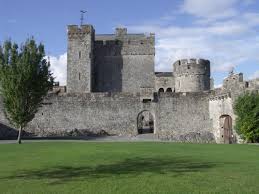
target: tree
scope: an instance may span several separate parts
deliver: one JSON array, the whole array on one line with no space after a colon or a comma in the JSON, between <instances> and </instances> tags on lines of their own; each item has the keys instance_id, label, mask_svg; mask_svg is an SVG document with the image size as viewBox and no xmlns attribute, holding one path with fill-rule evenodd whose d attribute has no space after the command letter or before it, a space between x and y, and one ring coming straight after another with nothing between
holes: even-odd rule
<instances>
[{"instance_id":1,"label":"tree","mask_svg":"<svg viewBox=\"0 0 259 194\"><path fill-rule=\"evenodd\" d=\"M44 98L53 85L53 79L52 74L49 69L50 63L45 58L44 46L41 44L37 45L34 39L28 39L19 49L17 44L10 41L9 40L4 42L3 46L0 45L0 91L3 101L5 114L7 118L13 126L19 129L19 131L17 140L20 145L21 139L22 131L34 117Z\"/></svg>"},{"instance_id":2,"label":"tree","mask_svg":"<svg viewBox=\"0 0 259 194\"><path fill-rule=\"evenodd\" d=\"M235 127L237 132L248 142L259 142L259 94L253 93L247 93L242 96L239 97L235 103L234 108L235 113L237 116L236 123Z\"/></svg>"}]
</instances>

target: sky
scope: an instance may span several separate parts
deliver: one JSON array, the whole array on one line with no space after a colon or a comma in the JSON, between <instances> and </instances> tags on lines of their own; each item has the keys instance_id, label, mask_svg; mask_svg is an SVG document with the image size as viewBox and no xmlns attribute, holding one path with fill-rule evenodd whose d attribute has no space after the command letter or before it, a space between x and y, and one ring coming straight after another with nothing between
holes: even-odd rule
<instances>
[{"instance_id":1,"label":"sky","mask_svg":"<svg viewBox=\"0 0 259 194\"><path fill-rule=\"evenodd\" d=\"M20 44L28 38L33 36L37 42L41 42L45 45L46 55L50 56L51 64L51 68L57 81L62 85L66 85L66 80L67 24L80 24L80 10L86 10L85 23L93 25L97 34L102 34L113 33L116 27L127 27L129 33L149 33L151 32L156 34L156 52L155 71L172 71L172 65L176 60L186 58L203 58L211 61L212 72L212 76L215 80L215 86L219 87L224 79L233 68L236 73L243 72L246 79L259 78L259 0L158 0L112 0L106 1L102 0L68 0L64 1L58 0L0 0L0 45L5 39L10 39Z\"/></svg>"}]
</instances>

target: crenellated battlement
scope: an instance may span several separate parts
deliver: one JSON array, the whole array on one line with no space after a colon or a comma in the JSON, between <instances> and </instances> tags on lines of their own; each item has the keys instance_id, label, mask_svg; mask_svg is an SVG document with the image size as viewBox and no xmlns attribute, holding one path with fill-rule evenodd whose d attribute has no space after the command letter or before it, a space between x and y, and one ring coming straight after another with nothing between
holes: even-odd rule
<instances>
[{"instance_id":1,"label":"crenellated battlement","mask_svg":"<svg viewBox=\"0 0 259 194\"><path fill-rule=\"evenodd\" d=\"M67 30L68 38L71 39L80 38L84 37L84 36L89 34L94 35L95 31L92 25L80 25L82 26L74 25L68 25Z\"/></svg>"},{"instance_id":2,"label":"crenellated battlement","mask_svg":"<svg viewBox=\"0 0 259 194\"><path fill-rule=\"evenodd\" d=\"M116 28L116 36L122 36L127 35L127 28Z\"/></svg>"},{"instance_id":3,"label":"crenellated battlement","mask_svg":"<svg viewBox=\"0 0 259 194\"><path fill-rule=\"evenodd\" d=\"M201 59L196 59L193 58L189 59L182 59L175 62L177 65L181 65L196 64L205 64L203 65L208 64L211 62L209 60Z\"/></svg>"},{"instance_id":4,"label":"crenellated battlement","mask_svg":"<svg viewBox=\"0 0 259 194\"><path fill-rule=\"evenodd\" d=\"M179 69L185 68L189 69L194 68L204 68L202 67L206 68L210 66L210 62L209 60L201 59L182 59L177 61L172 65L174 66L174 70L177 71Z\"/></svg>"},{"instance_id":5,"label":"crenellated battlement","mask_svg":"<svg viewBox=\"0 0 259 194\"><path fill-rule=\"evenodd\" d=\"M95 37L95 48L98 54L100 54L106 56L111 56L132 55L155 55L155 34L153 33L148 34L150 35L142 34L128 34L126 28L117 28L115 34L97 34Z\"/></svg>"},{"instance_id":6,"label":"crenellated battlement","mask_svg":"<svg viewBox=\"0 0 259 194\"><path fill-rule=\"evenodd\" d=\"M174 73L177 76L196 75L201 75L205 74L210 75L210 62L209 60L199 59L184 59L176 61L173 65L174 71Z\"/></svg>"},{"instance_id":7,"label":"crenellated battlement","mask_svg":"<svg viewBox=\"0 0 259 194\"><path fill-rule=\"evenodd\" d=\"M213 95L208 99L211 101L224 100L230 98L231 98L231 93L229 92L225 92L227 93L224 93Z\"/></svg>"},{"instance_id":8,"label":"crenellated battlement","mask_svg":"<svg viewBox=\"0 0 259 194\"><path fill-rule=\"evenodd\" d=\"M115 33L113 34L96 34L96 43L99 44L107 45L108 44L118 43L119 42L124 45L154 45L155 43L155 35L154 33L144 34L145 33L139 34L135 34L129 33L127 32L127 28L116 28Z\"/></svg>"}]
</instances>

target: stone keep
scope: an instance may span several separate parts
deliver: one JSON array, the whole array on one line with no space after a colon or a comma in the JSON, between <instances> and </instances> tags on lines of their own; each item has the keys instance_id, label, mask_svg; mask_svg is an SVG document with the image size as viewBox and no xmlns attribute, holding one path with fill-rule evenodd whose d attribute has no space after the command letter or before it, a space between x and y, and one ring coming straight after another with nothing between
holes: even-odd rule
<instances>
[{"instance_id":1,"label":"stone keep","mask_svg":"<svg viewBox=\"0 0 259 194\"><path fill-rule=\"evenodd\" d=\"M94 51L94 72L93 76L95 81L94 84L94 92L116 92L139 93L141 88L146 87L150 88L151 87L153 88L155 83L154 72L155 41L154 34L144 35L146 34L128 34L126 28L117 28L115 34L98 34L95 36Z\"/></svg>"},{"instance_id":2,"label":"stone keep","mask_svg":"<svg viewBox=\"0 0 259 194\"><path fill-rule=\"evenodd\" d=\"M106 92L126 92L135 93L140 92L140 87L154 87L155 80L154 75L154 67L155 43L153 33L148 36L144 34L127 34L127 28L117 28L115 34L99 34L95 35L95 29L90 25L84 25L80 26L70 25L68 28L68 33L67 82L67 92L70 93Z\"/></svg>"}]
</instances>

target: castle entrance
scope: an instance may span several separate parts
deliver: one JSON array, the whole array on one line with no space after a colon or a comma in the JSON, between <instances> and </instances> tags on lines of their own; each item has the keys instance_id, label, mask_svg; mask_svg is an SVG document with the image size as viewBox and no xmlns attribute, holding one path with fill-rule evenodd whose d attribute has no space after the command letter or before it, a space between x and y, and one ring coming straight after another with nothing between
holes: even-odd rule
<instances>
[{"instance_id":1,"label":"castle entrance","mask_svg":"<svg viewBox=\"0 0 259 194\"><path fill-rule=\"evenodd\" d=\"M152 114L148 111L144 111L140 113L139 114L137 118L138 134L154 133L154 118Z\"/></svg>"},{"instance_id":2,"label":"castle entrance","mask_svg":"<svg viewBox=\"0 0 259 194\"><path fill-rule=\"evenodd\" d=\"M232 134L233 136L232 129L232 120L231 116L227 115L222 115L220 118L221 135L222 141L223 142L226 144L228 144L232 143Z\"/></svg>"}]
</instances>

